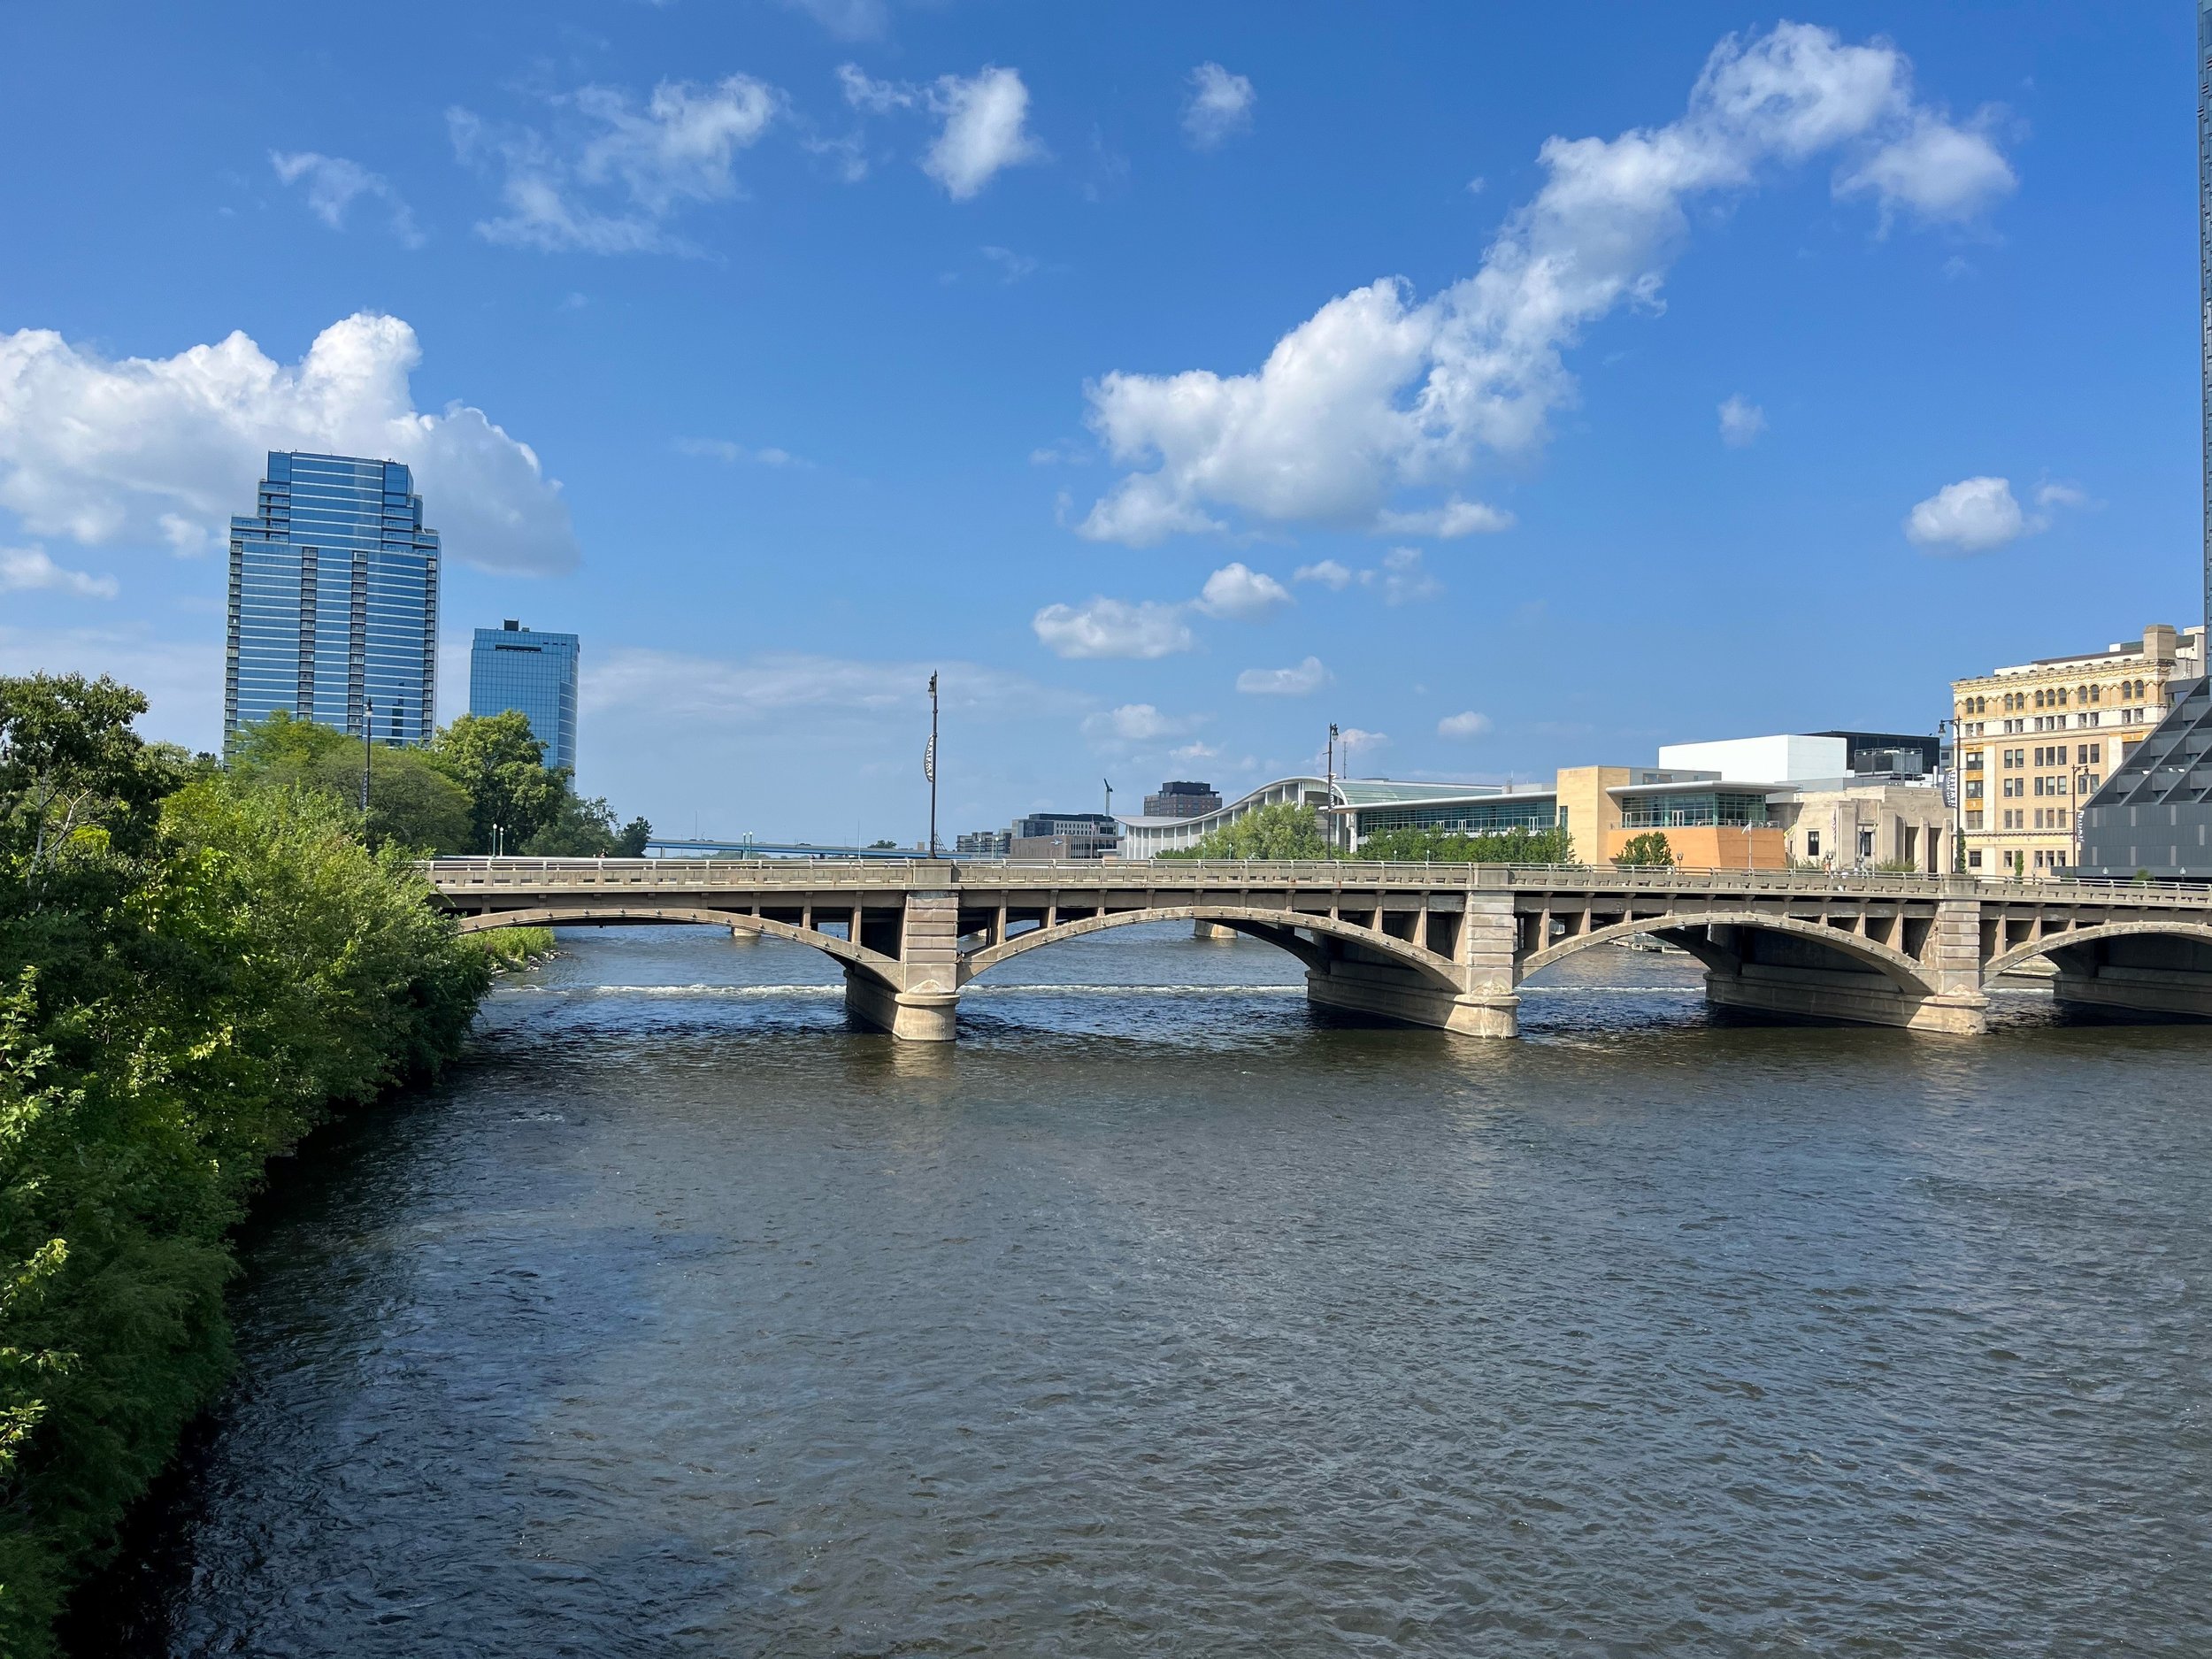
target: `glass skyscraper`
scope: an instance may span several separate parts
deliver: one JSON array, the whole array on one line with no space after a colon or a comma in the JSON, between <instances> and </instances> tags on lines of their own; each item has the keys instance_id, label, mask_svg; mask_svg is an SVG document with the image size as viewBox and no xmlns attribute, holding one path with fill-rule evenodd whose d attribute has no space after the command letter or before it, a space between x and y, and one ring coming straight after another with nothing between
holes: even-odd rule
<instances>
[{"instance_id":1,"label":"glass skyscraper","mask_svg":"<svg viewBox=\"0 0 2212 1659\"><path fill-rule=\"evenodd\" d=\"M480 628L474 631L470 678L470 713L483 718L513 709L526 714L534 736L545 746L545 765L573 771L575 765L579 637L572 634L535 633L510 619L500 629Z\"/></svg>"},{"instance_id":2,"label":"glass skyscraper","mask_svg":"<svg viewBox=\"0 0 2212 1659\"><path fill-rule=\"evenodd\" d=\"M427 741L434 727L439 536L423 526L423 506L406 465L387 461L296 452L270 452L256 516L232 518L224 731L227 749L242 726L280 710L362 736L373 709L373 737L389 744Z\"/></svg>"}]
</instances>

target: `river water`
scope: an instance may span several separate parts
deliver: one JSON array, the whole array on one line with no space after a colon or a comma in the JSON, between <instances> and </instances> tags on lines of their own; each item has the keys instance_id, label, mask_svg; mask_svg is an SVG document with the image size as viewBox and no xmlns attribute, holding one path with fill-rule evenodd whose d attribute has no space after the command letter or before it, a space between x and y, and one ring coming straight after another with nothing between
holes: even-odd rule
<instances>
[{"instance_id":1,"label":"river water","mask_svg":"<svg viewBox=\"0 0 2212 1659\"><path fill-rule=\"evenodd\" d=\"M323 1134L285 1170L246 1238L237 1381L80 1623L78 1653L388 1655L2166 1654L2212 1653L2211 1029L2066 1025L2033 994L2009 995L1987 1039L1723 1024L1707 1016L1686 959L1594 949L1529 989L1516 1044L1336 1023L1309 1012L1286 956L1134 928L1029 954L970 992L956 1048L910 1047L847 1030L831 964L804 949L686 929L565 933L564 956L494 993L472 1056L436 1089Z\"/></svg>"}]
</instances>

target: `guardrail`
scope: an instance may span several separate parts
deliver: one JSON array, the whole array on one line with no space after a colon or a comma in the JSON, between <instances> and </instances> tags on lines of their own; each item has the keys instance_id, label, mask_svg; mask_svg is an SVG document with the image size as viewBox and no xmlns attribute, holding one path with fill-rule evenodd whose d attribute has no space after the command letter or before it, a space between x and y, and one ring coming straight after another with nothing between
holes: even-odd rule
<instances>
[{"instance_id":1,"label":"guardrail","mask_svg":"<svg viewBox=\"0 0 2212 1659\"><path fill-rule=\"evenodd\" d=\"M1867 871L1755 871L1574 865L1521 865L1333 861L1061 861L963 863L869 860L810 863L780 859L576 859L440 858L418 867L441 891L676 889L745 887L777 889L869 887L933 891L956 887L989 890L1031 887L1179 888L1230 887L1448 888L1731 893L2001 900L2026 902L2119 902L2165 908L2212 906L2212 889L2160 884L2013 879Z\"/></svg>"}]
</instances>

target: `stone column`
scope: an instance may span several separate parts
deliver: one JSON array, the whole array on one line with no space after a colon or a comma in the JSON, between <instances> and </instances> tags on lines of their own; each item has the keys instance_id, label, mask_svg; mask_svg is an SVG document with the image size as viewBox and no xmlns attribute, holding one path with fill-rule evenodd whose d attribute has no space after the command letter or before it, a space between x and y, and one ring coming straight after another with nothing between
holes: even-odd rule
<instances>
[{"instance_id":1,"label":"stone column","mask_svg":"<svg viewBox=\"0 0 2212 1659\"><path fill-rule=\"evenodd\" d=\"M1466 909L1454 953L1463 985L1446 1028L1468 1035L1510 1039L1517 1034L1517 970L1515 959L1517 931L1509 874L1502 866L1471 866L1474 882L1465 895Z\"/></svg>"},{"instance_id":2,"label":"stone column","mask_svg":"<svg viewBox=\"0 0 2212 1659\"><path fill-rule=\"evenodd\" d=\"M1944 878L1944 897L1939 901L1934 924L1923 953L1924 972L1937 993L1923 1000L1909 1022L1910 1028L1978 1035L1985 1029L1988 1001L1983 984L1979 884L1972 878L1952 875Z\"/></svg>"},{"instance_id":3,"label":"stone column","mask_svg":"<svg viewBox=\"0 0 2212 1659\"><path fill-rule=\"evenodd\" d=\"M849 1014L902 1040L914 1041L952 1041L956 1035L958 992L958 899L951 891L918 891L908 894L903 911L897 984L893 985L858 967L847 968L847 1006Z\"/></svg>"}]
</instances>

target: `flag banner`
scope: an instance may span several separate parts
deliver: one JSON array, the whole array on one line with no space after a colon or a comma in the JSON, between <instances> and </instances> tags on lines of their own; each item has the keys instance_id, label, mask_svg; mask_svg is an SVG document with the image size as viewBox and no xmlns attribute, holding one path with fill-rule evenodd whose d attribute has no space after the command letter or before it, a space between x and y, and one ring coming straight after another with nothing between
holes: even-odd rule
<instances>
[{"instance_id":1,"label":"flag banner","mask_svg":"<svg viewBox=\"0 0 2212 1659\"><path fill-rule=\"evenodd\" d=\"M934 760L936 739L933 733L928 741L926 749L923 770L926 780L935 783Z\"/></svg>"}]
</instances>

